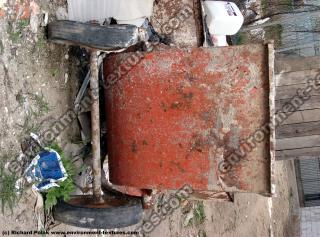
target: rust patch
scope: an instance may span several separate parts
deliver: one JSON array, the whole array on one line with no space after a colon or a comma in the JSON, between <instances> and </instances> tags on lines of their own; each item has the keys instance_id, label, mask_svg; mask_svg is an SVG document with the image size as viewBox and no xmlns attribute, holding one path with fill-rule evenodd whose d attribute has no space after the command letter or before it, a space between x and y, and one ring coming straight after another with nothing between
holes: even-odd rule
<instances>
[{"instance_id":1,"label":"rust patch","mask_svg":"<svg viewBox=\"0 0 320 237\"><path fill-rule=\"evenodd\" d=\"M134 140L131 144L131 151L134 153L136 153L138 148L136 141Z\"/></svg>"},{"instance_id":2,"label":"rust patch","mask_svg":"<svg viewBox=\"0 0 320 237\"><path fill-rule=\"evenodd\" d=\"M168 106L163 102L162 101L160 106L163 111L166 112L168 111Z\"/></svg>"}]
</instances>

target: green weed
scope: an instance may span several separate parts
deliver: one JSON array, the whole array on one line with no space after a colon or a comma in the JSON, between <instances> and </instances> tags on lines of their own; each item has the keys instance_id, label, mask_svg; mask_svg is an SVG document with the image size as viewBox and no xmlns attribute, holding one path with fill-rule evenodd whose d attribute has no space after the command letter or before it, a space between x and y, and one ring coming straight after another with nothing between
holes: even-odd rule
<instances>
[{"instance_id":1,"label":"green weed","mask_svg":"<svg viewBox=\"0 0 320 237\"><path fill-rule=\"evenodd\" d=\"M48 212L54 206L58 203L58 199L62 198L64 201L68 201L70 199L70 195L75 189L74 178L76 174L76 169L72 162L69 159L65 158L64 154L62 150L57 144L54 144L49 147L59 153L60 156L65 169L68 175L68 178L64 181L60 183L59 184L60 187L56 187L49 189L49 190L46 195L45 206L45 208Z\"/></svg>"},{"instance_id":2,"label":"green weed","mask_svg":"<svg viewBox=\"0 0 320 237\"><path fill-rule=\"evenodd\" d=\"M47 101L45 101L45 99L43 95L44 94L39 95L35 94L31 94L32 101L33 100L34 100L40 116L49 112L50 110L50 109L49 105Z\"/></svg>"},{"instance_id":3,"label":"green weed","mask_svg":"<svg viewBox=\"0 0 320 237\"><path fill-rule=\"evenodd\" d=\"M46 43L44 39L42 38L38 39L38 41L36 43L36 47L39 49L43 49L44 48Z\"/></svg>"},{"instance_id":4,"label":"green weed","mask_svg":"<svg viewBox=\"0 0 320 237\"><path fill-rule=\"evenodd\" d=\"M30 22L28 19L23 19L21 20L20 20L17 22L18 26L19 29L22 30L28 26Z\"/></svg>"},{"instance_id":5,"label":"green weed","mask_svg":"<svg viewBox=\"0 0 320 237\"><path fill-rule=\"evenodd\" d=\"M236 36L236 40L235 44L237 45L241 45L247 43L248 39L248 35L246 33L242 32L238 33Z\"/></svg>"},{"instance_id":6,"label":"green weed","mask_svg":"<svg viewBox=\"0 0 320 237\"><path fill-rule=\"evenodd\" d=\"M16 28L13 24L13 22L9 22L7 28L7 32L9 36L9 39L14 42L18 41L22 36L22 33L25 28L29 25L29 20L19 20L16 24Z\"/></svg>"},{"instance_id":7,"label":"green weed","mask_svg":"<svg viewBox=\"0 0 320 237\"><path fill-rule=\"evenodd\" d=\"M0 195L1 209L3 214L5 213L5 209L8 208L10 209L12 214L14 206L18 203L19 199L17 192L18 191L15 186L16 182L18 179L15 174L11 174L6 171L5 168L5 162L8 160L7 157L2 156L1 158L0 156Z\"/></svg>"},{"instance_id":8,"label":"green weed","mask_svg":"<svg viewBox=\"0 0 320 237\"><path fill-rule=\"evenodd\" d=\"M38 50L39 48L39 50L44 48L46 44L47 40L46 39L46 35L45 31L40 31L42 32L39 32L38 36L38 40L35 45Z\"/></svg>"},{"instance_id":9,"label":"green weed","mask_svg":"<svg viewBox=\"0 0 320 237\"><path fill-rule=\"evenodd\" d=\"M59 69L55 68L54 70L53 68L51 73L53 77L55 77L59 75Z\"/></svg>"},{"instance_id":10,"label":"green weed","mask_svg":"<svg viewBox=\"0 0 320 237\"><path fill-rule=\"evenodd\" d=\"M18 91L20 92L16 95L16 101L20 104L18 105L23 106L24 102L25 104L26 99L23 94L22 91Z\"/></svg>"},{"instance_id":11,"label":"green weed","mask_svg":"<svg viewBox=\"0 0 320 237\"><path fill-rule=\"evenodd\" d=\"M194 226L198 226L204 223L204 222L206 218L204 209L204 205L202 201L198 201L195 206L195 207L193 211L193 216L190 220L188 224L188 226L192 225Z\"/></svg>"},{"instance_id":12,"label":"green weed","mask_svg":"<svg viewBox=\"0 0 320 237\"><path fill-rule=\"evenodd\" d=\"M269 14L268 13L269 4L268 0L261 0L261 6L262 16Z\"/></svg>"},{"instance_id":13,"label":"green weed","mask_svg":"<svg viewBox=\"0 0 320 237\"><path fill-rule=\"evenodd\" d=\"M36 119L35 115L36 113L32 111L29 111L29 112L26 116L22 125L19 125L22 129L21 135L24 136L26 135L29 136L31 132L32 133L38 134L39 133L41 128L39 124L36 123Z\"/></svg>"},{"instance_id":14,"label":"green weed","mask_svg":"<svg viewBox=\"0 0 320 237\"><path fill-rule=\"evenodd\" d=\"M196 225L198 225L202 224L205 220L206 216L205 215L204 206L203 202L198 202L195 209L194 210L194 220Z\"/></svg>"},{"instance_id":15,"label":"green weed","mask_svg":"<svg viewBox=\"0 0 320 237\"><path fill-rule=\"evenodd\" d=\"M276 25L272 26L270 26L265 28L265 35L267 39L273 39L275 43L275 46L278 47L282 45L282 40L283 26L279 24Z\"/></svg>"}]
</instances>

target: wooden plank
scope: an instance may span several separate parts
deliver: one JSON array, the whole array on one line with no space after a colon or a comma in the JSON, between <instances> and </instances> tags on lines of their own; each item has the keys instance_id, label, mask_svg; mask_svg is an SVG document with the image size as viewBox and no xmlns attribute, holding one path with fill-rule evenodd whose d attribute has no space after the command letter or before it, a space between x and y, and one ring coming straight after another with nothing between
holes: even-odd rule
<instances>
[{"instance_id":1,"label":"wooden plank","mask_svg":"<svg viewBox=\"0 0 320 237\"><path fill-rule=\"evenodd\" d=\"M276 50L276 53L281 53L294 50L297 50L309 48L315 49L314 48L316 44L315 42L311 43L306 43L308 44L304 43L303 45L303 43L293 46L286 47L280 48Z\"/></svg>"},{"instance_id":2,"label":"wooden plank","mask_svg":"<svg viewBox=\"0 0 320 237\"><path fill-rule=\"evenodd\" d=\"M277 151L282 150L297 149L304 148L308 148L320 146L320 135L312 135L314 136L297 137L289 138L277 139L276 144L276 149Z\"/></svg>"},{"instance_id":3,"label":"wooden plank","mask_svg":"<svg viewBox=\"0 0 320 237\"><path fill-rule=\"evenodd\" d=\"M281 72L289 72L306 70L311 69L319 69L320 67L320 58L319 56L309 57L299 57L277 56L277 61L275 65L275 70L277 74Z\"/></svg>"},{"instance_id":4,"label":"wooden plank","mask_svg":"<svg viewBox=\"0 0 320 237\"><path fill-rule=\"evenodd\" d=\"M319 95L317 96L311 96L310 99L300 106L297 110L297 111L308 110L316 109L320 109L320 97ZM291 98L289 99L277 100L276 103L276 109L277 113L281 110L282 112L284 106L288 103L299 103L295 101L294 100L293 102Z\"/></svg>"},{"instance_id":5,"label":"wooden plank","mask_svg":"<svg viewBox=\"0 0 320 237\"><path fill-rule=\"evenodd\" d=\"M276 183L275 170L276 153L275 148L276 141L275 122L275 101L276 89L275 74L274 70L275 64L275 55L274 42L272 41L273 42L268 44L268 64L269 74L268 72L269 80L269 113L270 121L269 121L272 126L270 126L270 137L269 141L270 153L270 164L269 168L270 172L270 179L269 181L271 186L270 192L273 196L275 191L272 187Z\"/></svg>"},{"instance_id":6,"label":"wooden plank","mask_svg":"<svg viewBox=\"0 0 320 237\"><path fill-rule=\"evenodd\" d=\"M276 100L284 99L288 99L294 97L296 94L297 96L297 92L299 89L303 89L307 87L309 85L307 84L298 84L294 85L280 86L276 87ZM320 91L312 90L309 94L312 96L319 95L320 95Z\"/></svg>"},{"instance_id":7,"label":"wooden plank","mask_svg":"<svg viewBox=\"0 0 320 237\"><path fill-rule=\"evenodd\" d=\"M320 135L320 121L315 121L317 122L313 122L294 124L286 125L282 125L276 129L276 137L277 139L295 137L299 137L316 135Z\"/></svg>"},{"instance_id":8,"label":"wooden plank","mask_svg":"<svg viewBox=\"0 0 320 237\"><path fill-rule=\"evenodd\" d=\"M303 84L307 83L309 79L314 79L319 73L319 69L310 69L312 70L307 70L291 72L281 73L276 75L276 86L294 85L297 84Z\"/></svg>"},{"instance_id":9,"label":"wooden plank","mask_svg":"<svg viewBox=\"0 0 320 237\"><path fill-rule=\"evenodd\" d=\"M297 159L304 159L315 158L319 158L320 154L320 146L316 147L315 147L296 149L286 150L276 151L276 159L278 160Z\"/></svg>"},{"instance_id":10,"label":"wooden plank","mask_svg":"<svg viewBox=\"0 0 320 237\"><path fill-rule=\"evenodd\" d=\"M320 121L320 109L313 109L315 110L310 110L298 111L294 113L286 119L283 123L283 125L288 124L293 124L300 123L311 122Z\"/></svg>"}]
</instances>

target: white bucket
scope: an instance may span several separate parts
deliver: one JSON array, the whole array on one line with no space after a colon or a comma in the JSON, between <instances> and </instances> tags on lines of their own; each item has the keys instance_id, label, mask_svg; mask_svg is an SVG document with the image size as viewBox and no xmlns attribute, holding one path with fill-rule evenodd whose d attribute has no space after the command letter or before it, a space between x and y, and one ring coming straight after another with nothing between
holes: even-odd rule
<instances>
[{"instance_id":1,"label":"white bucket","mask_svg":"<svg viewBox=\"0 0 320 237\"><path fill-rule=\"evenodd\" d=\"M215 46L220 47L225 46L229 46L228 42L227 44L227 39L225 35L211 35L212 42L214 45Z\"/></svg>"},{"instance_id":2,"label":"white bucket","mask_svg":"<svg viewBox=\"0 0 320 237\"><path fill-rule=\"evenodd\" d=\"M206 16L206 21L209 31L211 35L233 35L237 33L240 29L244 21L244 17L235 3L231 2L221 1L212 1L208 0L203 2L205 12Z\"/></svg>"}]
</instances>

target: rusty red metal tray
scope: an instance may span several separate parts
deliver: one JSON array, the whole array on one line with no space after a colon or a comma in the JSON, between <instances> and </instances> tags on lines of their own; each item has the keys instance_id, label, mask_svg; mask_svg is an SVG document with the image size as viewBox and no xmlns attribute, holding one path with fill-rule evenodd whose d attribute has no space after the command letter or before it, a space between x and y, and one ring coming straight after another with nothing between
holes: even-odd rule
<instances>
[{"instance_id":1,"label":"rusty red metal tray","mask_svg":"<svg viewBox=\"0 0 320 237\"><path fill-rule=\"evenodd\" d=\"M273 67L274 55L272 44L255 44L249 45L216 48L168 49L154 50L148 53L127 53L112 55L105 60L106 100L110 177L111 182L117 185L130 186L143 189L167 189L176 190L189 183L194 190L218 192L248 192L271 195L272 191L274 152L274 131L273 127L274 99Z\"/></svg>"}]
</instances>

